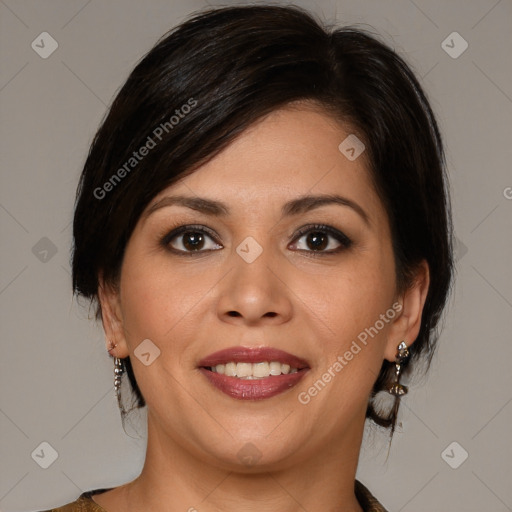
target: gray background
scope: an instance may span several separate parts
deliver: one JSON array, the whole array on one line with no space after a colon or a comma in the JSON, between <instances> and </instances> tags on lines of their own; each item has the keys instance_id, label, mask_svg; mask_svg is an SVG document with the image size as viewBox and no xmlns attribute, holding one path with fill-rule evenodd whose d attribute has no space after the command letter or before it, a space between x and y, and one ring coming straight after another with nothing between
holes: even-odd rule
<instances>
[{"instance_id":1,"label":"gray background","mask_svg":"<svg viewBox=\"0 0 512 512\"><path fill-rule=\"evenodd\" d=\"M0 78L2 175L0 199L1 259L0 284L1 321L0 404L1 461L0 506L2 511L28 511L64 504L85 490L121 484L138 476L144 456L144 412L124 434L112 389L112 362L106 354L102 332L87 308L72 299L69 268L70 224L77 180L90 143L109 103L138 59L169 29L207 2L151 0L147 2L83 0L41 1L0 0L1 31ZM512 109L512 2L508 0L403 0L325 1L296 3L315 10L329 20L374 27L413 66L426 88L446 139L457 238L458 280L430 376L411 389L401 408L402 429L396 434L388 460L386 436L367 428L358 475L391 512L512 511L512 399L511 344L512 314L512 216L511 129ZM58 49L45 60L30 45L45 30L58 42ZM455 30L470 44L465 52L453 59L441 44ZM47 470L36 464L41 442L48 442L59 455ZM462 49L461 41L447 39L454 52ZM462 464L464 449L470 455Z\"/></svg>"}]
</instances>

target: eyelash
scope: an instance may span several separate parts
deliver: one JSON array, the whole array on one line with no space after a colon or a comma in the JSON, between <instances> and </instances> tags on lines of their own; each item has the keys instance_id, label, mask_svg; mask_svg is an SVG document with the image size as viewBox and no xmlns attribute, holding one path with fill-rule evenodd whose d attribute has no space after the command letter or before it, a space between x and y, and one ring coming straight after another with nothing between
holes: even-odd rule
<instances>
[{"instance_id":1,"label":"eyelash","mask_svg":"<svg viewBox=\"0 0 512 512\"><path fill-rule=\"evenodd\" d=\"M303 236L313 232L319 232L328 234L337 240L341 245L337 249L327 251L323 250L319 251L300 249L296 249L302 252L311 253L311 257L321 257L339 253L351 247L353 243L351 239L341 232L336 229L326 225L318 224L313 224L301 228L293 235L292 242L303 237ZM160 243L163 247L177 255L186 257L193 256L207 252L211 252L219 249L215 249L192 251L185 251L170 247L171 240L179 236L188 233L200 233L209 236L215 243L220 245L216 239L216 235L209 229L204 226L196 225L178 225L165 235L161 239Z\"/></svg>"}]
</instances>

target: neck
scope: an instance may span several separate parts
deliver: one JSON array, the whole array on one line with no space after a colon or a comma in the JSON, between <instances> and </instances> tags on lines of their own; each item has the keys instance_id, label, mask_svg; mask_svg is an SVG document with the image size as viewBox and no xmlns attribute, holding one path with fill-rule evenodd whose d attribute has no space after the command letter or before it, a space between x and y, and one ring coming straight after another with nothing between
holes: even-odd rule
<instances>
[{"instance_id":1,"label":"neck","mask_svg":"<svg viewBox=\"0 0 512 512\"><path fill-rule=\"evenodd\" d=\"M354 484L364 424L358 420L343 438L329 443L322 452L308 455L292 464L270 469L252 468L242 472L233 467L222 468L198 459L158 428L148 410L148 442L144 467L138 478L122 487L126 511L149 509L156 512L186 511L190 512L237 511L295 512L307 510L322 510L336 512L363 512L354 494Z\"/></svg>"}]
</instances>

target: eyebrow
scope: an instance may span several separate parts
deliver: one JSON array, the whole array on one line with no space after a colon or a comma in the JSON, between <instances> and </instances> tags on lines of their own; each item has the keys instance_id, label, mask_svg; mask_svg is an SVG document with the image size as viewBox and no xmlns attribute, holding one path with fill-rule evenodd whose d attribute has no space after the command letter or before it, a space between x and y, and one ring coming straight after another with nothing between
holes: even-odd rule
<instances>
[{"instance_id":1,"label":"eyebrow","mask_svg":"<svg viewBox=\"0 0 512 512\"><path fill-rule=\"evenodd\" d=\"M322 194L318 195L305 195L289 201L282 206L282 218L307 212L325 205L334 204L350 208L356 212L364 221L370 227L369 216L359 204L347 198L334 194ZM216 200L208 199L204 198L179 195L173 196L166 196L148 208L143 215L146 218L156 211L162 208L176 205L189 208L210 216L225 217L230 215L230 208L225 204Z\"/></svg>"}]
</instances>

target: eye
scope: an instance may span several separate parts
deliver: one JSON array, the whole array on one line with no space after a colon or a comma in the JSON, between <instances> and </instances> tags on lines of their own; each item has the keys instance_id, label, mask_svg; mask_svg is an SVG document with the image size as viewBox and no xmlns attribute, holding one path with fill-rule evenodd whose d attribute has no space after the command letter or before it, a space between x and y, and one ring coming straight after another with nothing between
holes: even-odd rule
<instances>
[{"instance_id":1,"label":"eye","mask_svg":"<svg viewBox=\"0 0 512 512\"><path fill-rule=\"evenodd\" d=\"M172 251L184 254L198 252L204 252L218 249L223 247L215 242L215 236L207 228L200 226L186 225L173 230L164 237L161 243L166 247L170 248Z\"/></svg>"},{"instance_id":2,"label":"eye","mask_svg":"<svg viewBox=\"0 0 512 512\"><path fill-rule=\"evenodd\" d=\"M352 241L343 233L329 226L316 224L311 226L306 226L300 229L293 240L300 239L293 245L295 249L308 252L319 253L317 255L337 253L352 246ZM300 242L303 237L305 242ZM335 241L331 242L333 238Z\"/></svg>"},{"instance_id":3,"label":"eye","mask_svg":"<svg viewBox=\"0 0 512 512\"><path fill-rule=\"evenodd\" d=\"M299 240L288 247L296 250L313 253L317 256L334 254L348 248L352 245L352 241L345 234L329 226L316 224L301 228L294 236L293 240ZM161 239L161 244L171 251L180 255L189 255L221 249L222 247L216 240L216 235L210 230L204 226L194 225L183 225L172 230ZM304 237L305 241L301 241Z\"/></svg>"}]
</instances>

